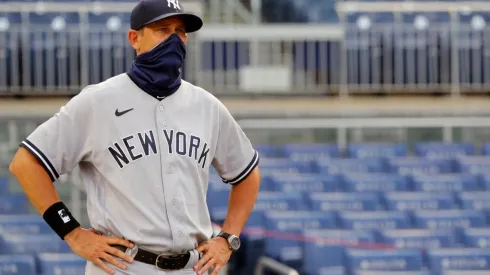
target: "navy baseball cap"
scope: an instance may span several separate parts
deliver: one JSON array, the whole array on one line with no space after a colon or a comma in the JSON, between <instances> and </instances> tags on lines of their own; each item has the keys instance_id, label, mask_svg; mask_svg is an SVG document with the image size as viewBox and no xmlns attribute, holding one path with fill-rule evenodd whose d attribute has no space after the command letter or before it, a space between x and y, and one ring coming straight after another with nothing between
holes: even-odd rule
<instances>
[{"instance_id":1,"label":"navy baseball cap","mask_svg":"<svg viewBox=\"0 0 490 275\"><path fill-rule=\"evenodd\" d=\"M203 25L202 19L196 15L184 12L182 5L179 0L140 0L138 4L133 8L131 15L130 23L133 30L138 30L147 25L152 23L169 17L176 16L180 17L183 21L186 28L186 32L194 32L200 29Z\"/></svg>"}]
</instances>

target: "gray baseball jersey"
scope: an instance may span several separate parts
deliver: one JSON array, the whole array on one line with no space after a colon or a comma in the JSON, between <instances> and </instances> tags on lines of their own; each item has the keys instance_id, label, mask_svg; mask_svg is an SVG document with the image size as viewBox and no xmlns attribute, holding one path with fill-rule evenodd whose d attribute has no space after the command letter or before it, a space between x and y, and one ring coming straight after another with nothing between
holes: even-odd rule
<instances>
[{"instance_id":1,"label":"gray baseball jersey","mask_svg":"<svg viewBox=\"0 0 490 275\"><path fill-rule=\"evenodd\" d=\"M195 248L199 242L209 239L212 235L212 227L206 201L210 165L214 167L225 183L237 184L244 180L258 164L260 158L247 137L223 104L210 93L185 81L176 93L160 101L146 93L133 83L125 73L95 85L89 86L63 106L58 113L36 129L21 145L34 155L54 181L62 174L70 172L78 163L84 187L87 192L87 208L91 227L105 234L127 238L146 249L159 252L170 251L179 253Z\"/></svg>"}]
</instances>

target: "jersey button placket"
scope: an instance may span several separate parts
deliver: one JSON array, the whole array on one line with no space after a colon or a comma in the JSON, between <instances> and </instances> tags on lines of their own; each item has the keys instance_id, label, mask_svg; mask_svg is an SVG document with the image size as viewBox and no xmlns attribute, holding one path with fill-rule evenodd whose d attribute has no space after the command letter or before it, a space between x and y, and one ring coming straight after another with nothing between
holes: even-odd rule
<instances>
[{"instance_id":1,"label":"jersey button placket","mask_svg":"<svg viewBox=\"0 0 490 275\"><path fill-rule=\"evenodd\" d=\"M161 159L162 175L162 184L164 196L165 201L168 220L172 234L173 238L172 243L172 247L179 243L176 239L180 238L177 230L178 218L176 217L178 210L178 201L175 199L176 195L172 187L172 183L174 182L172 171L170 164L173 156L170 154L167 146L169 146L163 127L161 126L165 124L164 118L165 116L165 108L162 104L156 107L156 118L158 131L162 147Z\"/></svg>"}]
</instances>

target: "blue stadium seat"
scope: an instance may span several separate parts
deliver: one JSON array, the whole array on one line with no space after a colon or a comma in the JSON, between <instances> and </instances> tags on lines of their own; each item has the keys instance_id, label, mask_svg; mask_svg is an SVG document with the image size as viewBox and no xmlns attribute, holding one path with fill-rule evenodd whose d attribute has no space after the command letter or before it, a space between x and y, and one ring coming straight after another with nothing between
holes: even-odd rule
<instances>
[{"instance_id":1,"label":"blue stadium seat","mask_svg":"<svg viewBox=\"0 0 490 275\"><path fill-rule=\"evenodd\" d=\"M358 173L378 172L379 173L384 172L385 168L385 165L383 161L379 159L319 159L317 162L318 172L322 173L335 174Z\"/></svg>"},{"instance_id":2,"label":"blue stadium seat","mask_svg":"<svg viewBox=\"0 0 490 275\"><path fill-rule=\"evenodd\" d=\"M315 193L309 194L309 200L310 206L313 211L371 211L382 210L382 207L380 203L378 194L372 193L361 192L357 193Z\"/></svg>"},{"instance_id":3,"label":"blue stadium seat","mask_svg":"<svg viewBox=\"0 0 490 275\"><path fill-rule=\"evenodd\" d=\"M486 226L486 218L483 212L472 210L440 210L438 211L419 211L414 213L414 224L416 228L430 229L434 230L441 229L464 228L474 227L478 228Z\"/></svg>"},{"instance_id":4,"label":"blue stadium seat","mask_svg":"<svg viewBox=\"0 0 490 275\"><path fill-rule=\"evenodd\" d=\"M124 26L130 23L130 13L123 13L105 12L97 13L91 12L88 17L89 21L89 24L95 27L99 28L99 31L104 30L115 31L123 29L128 26Z\"/></svg>"},{"instance_id":5,"label":"blue stadium seat","mask_svg":"<svg viewBox=\"0 0 490 275\"><path fill-rule=\"evenodd\" d=\"M40 30L44 29L45 31L46 26L50 26L47 28L54 31L66 31L66 28L72 25L80 23L80 18L78 13L76 12L63 13L57 12L48 12L40 14L33 12L28 14L28 18L29 26L32 30L36 30L36 29Z\"/></svg>"},{"instance_id":6,"label":"blue stadium seat","mask_svg":"<svg viewBox=\"0 0 490 275\"><path fill-rule=\"evenodd\" d=\"M424 192L452 192L471 191L475 191L480 190L480 186L478 180L475 176L468 174L447 174L443 175L413 175L414 190Z\"/></svg>"},{"instance_id":7,"label":"blue stadium seat","mask_svg":"<svg viewBox=\"0 0 490 275\"><path fill-rule=\"evenodd\" d=\"M486 270L490 270L490 249L459 248L447 248L445 249L437 249L428 251L427 255L430 269L435 274L442 274L443 271L456 270Z\"/></svg>"},{"instance_id":8,"label":"blue stadium seat","mask_svg":"<svg viewBox=\"0 0 490 275\"><path fill-rule=\"evenodd\" d=\"M447 271L442 271L441 275L488 275L490 271L486 270L449 270Z\"/></svg>"},{"instance_id":9,"label":"blue stadium seat","mask_svg":"<svg viewBox=\"0 0 490 275\"><path fill-rule=\"evenodd\" d=\"M41 271L43 275L66 275L84 275L87 261L80 257L75 254L69 253L61 254L47 253L43 253L38 256Z\"/></svg>"},{"instance_id":10,"label":"blue stadium seat","mask_svg":"<svg viewBox=\"0 0 490 275\"><path fill-rule=\"evenodd\" d=\"M354 173L348 172L342 175L343 181L343 190L349 192L379 192L402 191L410 191L410 183L408 177L396 174L386 173Z\"/></svg>"},{"instance_id":11,"label":"blue stadium seat","mask_svg":"<svg viewBox=\"0 0 490 275\"><path fill-rule=\"evenodd\" d=\"M265 213L266 225L269 234L265 240L265 250L267 255L299 269L302 265L303 253L303 243L299 238L306 229L322 229L335 228L337 224L335 214L331 212L294 211L269 211ZM291 233L298 237L292 237Z\"/></svg>"},{"instance_id":12,"label":"blue stadium seat","mask_svg":"<svg viewBox=\"0 0 490 275\"><path fill-rule=\"evenodd\" d=\"M231 188L230 185L226 184L222 182L210 181L208 185L207 203L209 207L224 207L228 206L228 199Z\"/></svg>"},{"instance_id":13,"label":"blue stadium seat","mask_svg":"<svg viewBox=\"0 0 490 275\"><path fill-rule=\"evenodd\" d=\"M36 269L36 265L34 256L26 255L0 255L0 274L5 275L37 275Z\"/></svg>"},{"instance_id":14,"label":"blue stadium seat","mask_svg":"<svg viewBox=\"0 0 490 275\"><path fill-rule=\"evenodd\" d=\"M365 144L349 144L347 148L347 153L348 157L353 158L389 158L406 156L407 152L406 146L403 144L372 144L369 143Z\"/></svg>"},{"instance_id":15,"label":"blue stadium seat","mask_svg":"<svg viewBox=\"0 0 490 275\"><path fill-rule=\"evenodd\" d=\"M458 194L458 198L463 209L483 210L487 210L490 209L490 199L489 201L490 192L486 191L488 192L462 192Z\"/></svg>"},{"instance_id":16,"label":"blue stadium seat","mask_svg":"<svg viewBox=\"0 0 490 275\"><path fill-rule=\"evenodd\" d=\"M339 222L343 229L358 230L375 230L398 229L405 229L411 227L411 223L410 218L408 214L404 212L390 211L367 211L363 212L339 212Z\"/></svg>"},{"instance_id":17,"label":"blue stadium seat","mask_svg":"<svg viewBox=\"0 0 490 275\"><path fill-rule=\"evenodd\" d=\"M360 270L354 272L354 275L430 275L432 274L428 271L378 271L380 270L372 271L364 271Z\"/></svg>"},{"instance_id":18,"label":"blue stadium seat","mask_svg":"<svg viewBox=\"0 0 490 275\"><path fill-rule=\"evenodd\" d=\"M266 172L290 173L297 173L302 172L304 173L311 172L312 168L311 162L299 163L289 159L279 158L261 158L260 163L261 170L263 170Z\"/></svg>"},{"instance_id":19,"label":"blue stadium seat","mask_svg":"<svg viewBox=\"0 0 490 275\"><path fill-rule=\"evenodd\" d=\"M304 261L302 270L307 274L330 274L334 272L325 272L329 269L338 268L346 274L347 270L344 269L347 265L345 257L345 251L347 247L365 246L375 242L374 236L370 233L358 231L346 230L333 230L325 229L323 230L306 230L304 233L305 238L304 247Z\"/></svg>"},{"instance_id":20,"label":"blue stadium seat","mask_svg":"<svg viewBox=\"0 0 490 275\"><path fill-rule=\"evenodd\" d=\"M485 143L487 144L483 144L481 148L481 153L486 156L490 156L490 143Z\"/></svg>"},{"instance_id":21,"label":"blue stadium seat","mask_svg":"<svg viewBox=\"0 0 490 275\"><path fill-rule=\"evenodd\" d=\"M403 157L401 158L396 158L388 160L388 164L391 172L396 173L403 175L428 174L453 173L453 164L451 160L447 159L429 159L418 157Z\"/></svg>"},{"instance_id":22,"label":"blue stadium seat","mask_svg":"<svg viewBox=\"0 0 490 275\"><path fill-rule=\"evenodd\" d=\"M396 271L415 271L422 270L424 265L422 256L419 250L414 249L404 250L375 250L353 249L348 249L347 252L348 265L351 269L358 270Z\"/></svg>"},{"instance_id":23,"label":"blue stadium seat","mask_svg":"<svg viewBox=\"0 0 490 275\"><path fill-rule=\"evenodd\" d=\"M28 213L28 201L27 197L23 194L13 194L11 195L4 195L0 196L0 214L24 214Z\"/></svg>"},{"instance_id":24,"label":"blue stadium seat","mask_svg":"<svg viewBox=\"0 0 490 275\"><path fill-rule=\"evenodd\" d=\"M29 234L4 234L0 235L0 254L36 254L45 252L50 253L60 253L71 252L70 247L54 233L50 234L41 234L37 235Z\"/></svg>"},{"instance_id":25,"label":"blue stadium seat","mask_svg":"<svg viewBox=\"0 0 490 275\"><path fill-rule=\"evenodd\" d=\"M399 230L387 230L379 232L379 241L383 243L391 245L399 249L418 249L422 250L431 249L452 247L457 245L457 239L453 230L432 230L410 229L403 229Z\"/></svg>"},{"instance_id":26,"label":"blue stadium seat","mask_svg":"<svg viewBox=\"0 0 490 275\"><path fill-rule=\"evenodd\" d=\"M453 158L461 156L466 156L473 155L475 151L474 145L469 144L445 143L428 142L430 143L420 143L415 145L415 154L419 156L430 158Z\"/></svg>"},{"instance_id":27,"label":"blue stadium seat","mask_svg":"<svg viewBox=\"0 0 490 275\"><path fill-rule=\"evenodd\" d=\"M0 174L0 194L7 194L9 191L9 187L8 182L9 182L7 177Z\"/></svg>"},{"instance_id":28,"label":"blue stadium seat","mask_svg":"<svg viewBox=\"0 0 490 275\"><path fill-rule=\"evenodd\" d=\"M0 234L10 233L31 234L48 234L53 232L49 226L40 215L34 214L36 215L0 215Z\"/></svg>"},{"instance_id":29,"label":"blue stadium seat","mask_svg":"<svg viewBox=\"0 0 490 275\"><path fill-rule=\"evenodd\" d=\"M467 156L458 158L457 157L456 164L459 172L464 173L477 174L481 174L490 171L490 157L486 156Z\"/></svg>"},{"instance_id":30,"label":"blue stadium seat","mask_svg":"<svg viewBox=\"0 0 490 275\"><path fill-rule=\"evenodd\" d=\"M251 227L261 227L265 226L264 212L273 210L276 211L294 211L307 210L308 208L303 196L299 193L292 193L270 192L260 192L255 203L253 211L251 215L247 221L246 226Z\"/></svg>"},{"instance_id":31,"label":"blue stadium seat","mask_svg":"<svg viewBox=\"0 0 490 275\"><path fill-rule=\"evenodd\" d=\"M361 29L367 29L371 27L376 27L377 25L390 24L394 22L394 14L389 12L350 12L346 14L346 19L347 23L351 25L351 28L354 27Z\"/></svg>"},{"instance_id":32,"label":"blue stadium seat","mask_svg":"<svg viewBox=\"0 0 490 275\"><path fill-rule=\"evenodd\" d=\"M340 151L337 145L333 144L287 144L282 146L282 155L288 158L295 160L315 160L318 158L327 158L331 157L336 158L340 157Z\"/></svg>"},{"instance_id":33,"label":"blue stadium seat","mask_svg":"<svg viewBox=\"0 0 490 275\"><path fill-rule=\"evenodd\" d=\"M384 199L385 205L387 210L394 211L407 211L430 210L436 210L457 209L458 205L455 199L453 194L444 192L436 193L410 192L391 192L384 194Z\"/></svg>"},{"instance_id":34,"label":"blue stadium seat","mask_svg":"<svg viewBox=\"0 0 490 275\"><path fill-rule=\"evenodd\" d=\"M254 149L258 152L260 157L263 158L273 158L282 157L282 153L277 146L273 145L263 144L257 144L259 145L254 145Z\"/></svg>"},{"instance_id":35,"label":"blue stadium seat","mask_svg":"<svg viewBox=\"0 0 490 275\"><path fill-rule=\"evenodd\" d=\"M483 174L480 174L481 184L481 188L484 190L490 191L490 174L487 172Z\"/></svg>"},{"instance_id":36,"label":"blue stadium seat","mask_svg":"<svg viewBox=\"0 0 490 275\"><path fill-rule=\"evenodd\" d=\"M286 193L295 192L305 193L316 192L324 192L329 191L331 192L340 190L339 177L332 175L311 174L285 175L276 175L271 178L274 184L274 190Z\"/></svg>"},{"instance_id":37,"label":"blue stadium seat","mask_svg":"<svg viewBox=\"0 0 490 275\"><path fill-rule=\"evenodd\" d=\"M461 241L466 247L481 248L490 248L490 229L488 228L468 228L464 230L461 230Z\"/></svg>"},{"instance_id":38,"label":"blue stadium seat","mask_svg":"<svg viewBox=\"0 0 490 275\"><path fill-rule=\"evenodd\" d=\"M415 28L419 28L422 30L425 28L431 28L436 25L442 23L446 23L450 21L450 14L447 12L405 12L401 14L403 23L405 23L405 26L411 26Z\"/></svg>"}]
</instances>

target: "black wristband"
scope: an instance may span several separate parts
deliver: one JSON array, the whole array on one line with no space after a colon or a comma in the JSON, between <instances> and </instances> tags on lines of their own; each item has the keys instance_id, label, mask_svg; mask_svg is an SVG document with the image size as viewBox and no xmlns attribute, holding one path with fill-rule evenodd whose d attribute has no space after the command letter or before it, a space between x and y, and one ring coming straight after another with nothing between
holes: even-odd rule
<instances>
[{"instance_id":1,"label":"black wristband","mask_svg":"<svg viewBox=\"0 0 490 275\"><path fill-rule=\"evenodd\" d=\"M59 237L63 240L65 236L75 229L81 225L78 222L72 215L66 206L63 202L57 202L48 208L43 215L44 219L51 228L57 233Z\"/></svg>"}]
</instances>

